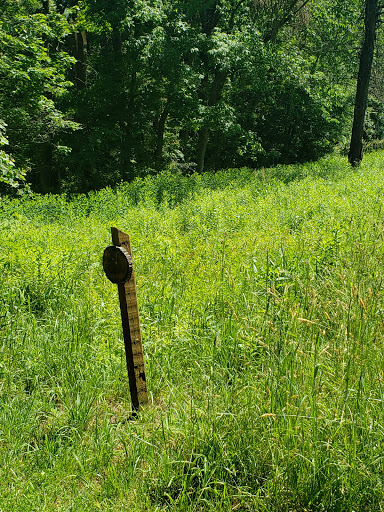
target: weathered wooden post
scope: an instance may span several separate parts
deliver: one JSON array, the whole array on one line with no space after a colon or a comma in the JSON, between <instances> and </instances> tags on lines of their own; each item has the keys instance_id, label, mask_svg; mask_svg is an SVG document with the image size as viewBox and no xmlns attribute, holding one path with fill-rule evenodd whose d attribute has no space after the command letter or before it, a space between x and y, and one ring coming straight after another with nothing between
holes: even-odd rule
<instances>
[{"instance_id":1,"label":"weathered wooden post","mask_svg":"<svg viewBox=\"0 0 384 512\"><path fill-rule=\"evenodd\" d=\"M111 282L118 285L118 290L120 305L126 357L132 406L133 410L137 411L141 405L148 401L148 397L145 373L144 360L139 316L134 269L133 265L131 245L129 235L115 228L111 228L113 246L107 247L104 252L103 259L103 267L106 275Z\"/></svg>"}]
</instances>

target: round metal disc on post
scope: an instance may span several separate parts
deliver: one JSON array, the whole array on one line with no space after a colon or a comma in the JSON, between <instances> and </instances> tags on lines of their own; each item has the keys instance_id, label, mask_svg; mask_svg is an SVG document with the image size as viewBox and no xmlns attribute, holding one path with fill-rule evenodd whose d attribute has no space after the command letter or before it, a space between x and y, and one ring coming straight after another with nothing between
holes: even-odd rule
<instances>
[{"instance_id":1,"label":"round metal disc on post","mask_svg":"<svg viewBox=\"0 0 384 512\"><path fill-rule=\"evenodd\" d=\"M108 279L115 284L123 284L129 280L132 274L133 268L132 258L125 248L118 246L110 246L105 249L103 256L103 269Z\"/></svg>"}]
</instances>

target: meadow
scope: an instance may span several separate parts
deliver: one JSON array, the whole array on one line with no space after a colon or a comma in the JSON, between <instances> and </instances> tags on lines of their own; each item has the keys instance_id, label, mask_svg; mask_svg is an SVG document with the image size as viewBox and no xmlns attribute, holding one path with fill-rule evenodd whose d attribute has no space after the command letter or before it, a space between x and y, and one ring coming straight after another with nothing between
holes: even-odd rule
<instances>
[{"instance_id":1,"label":"meadow","mask_svg":"<svg viewBox=\"0 0 384 512\"><path fill-rule=\"evenodd\" d=\"M266 511L384 511L384 237L384 151L366 155L360 169L352 170L343 157L331 156L314 163L257 170L237 169L191 177L166 173L85 195L0 198L0 512L65 511ZM131 234L150 401L136 417L132 417L116 287L106 279L101 262L104 248L111 244L111 225Z\"/></svg>"}]
</instances>

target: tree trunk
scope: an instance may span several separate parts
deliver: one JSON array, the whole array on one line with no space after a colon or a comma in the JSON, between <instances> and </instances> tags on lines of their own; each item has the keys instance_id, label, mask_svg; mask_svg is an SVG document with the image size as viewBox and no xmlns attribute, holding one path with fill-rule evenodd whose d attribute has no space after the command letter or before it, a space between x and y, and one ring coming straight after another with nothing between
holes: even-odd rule
<instances>
[{"instance_id":1,"label":"tree trunk","mask_svg":"<svg viewBox=\"0 0 384 512\"><path fill-rule=\"evenodd\" d=\"M363 46L361 51L356 93L353 124L348 159L351 165L356 167L362 161L363 149L362 141L363 137L364 122L367 105L369 85L371 73L373 58L376 35L376 29L379 17L379 13L378 0L366 0L365 9L365 34Z\"/></svg>"},{"instance_id":2,"label":"tree trunk","mask_svg":"<svg viewBox=\"0 0 384 512\"><path fill-rule=\"evenodd\" d=\"M50 9L49 0L43 0L42 3L42 13L46 15L48 15L50 13Z\"/></svg>"},{"instance_id":3,"label":"tree trunk","mask_svg":"<svg viewBox=\"0 0 384 512\"><path fill-rule=\"evenodd\" d=\"M197 150L197 172L201 173L204 169L204 166L206 150L208 142L209 135L209 131L207 126L204 126L200 129L199 134Z\"/></svg>"},{"instance_id":4,"label":"tree trunk","mask_svg":"<svg viewBox=\"0 0 384 512\"><path fill-rule=\"evenodd\" d=\"M166 104L163 110L155 119L154 122L154 127L156 138L154 151L154 155L157 166L158 164L161 168L162 162L162 158L164 142L164 135L166 122L169 112L168 104L167 106Z\"/></svg>"},{"instance_id":5,"label":"tree trunk","mask_svg":"<svg viewBox=\"0 0 384 512\"><path fill-rule=\"evenodd\" d=\"M60 184L59 174L54 164L53 157L54 143L51 135L49 135L47 140L40 144L39 153L38 170L36 187L38 191L44 194L47 193L58 192ZM50 0L43 0L41 6L41 12L46 16L50 16ZM56 52L55 51L47 36L43 35L42 37L48 54ZM48 90L45 94L48 99L52 99L52 95Z\"/></svg>"},{"instance_id":6,"label":"tree trunk","mask_svg":"<svg viewBox=\"0 0 384 512\"><path fill-rule=\"evenodd\" d=\"M51 139L41 145L40 151L39 168L38 181L39 179L38 187L38 191L44 194L47 193L57 192L59 189L59 179L58 174L53 164L53 143Z\"/></svg>"},{"instance_id":7,"label":"tree trunk","mask_svg":"<svg viewBox=\"0 0 384 512\"><path fill-rule=\"evenodd\" d=\"M127 103L123 110L124 114L124 119L121 120L120 124L122 132L121 156L122 174L122 179L125 181L132 179L134 176L134 161L135 157L134 152L134 138L136 110L137 75L136 68L131 71L129 82L129 88L128 97L123 100ZM133 65L136 66L136 58Z\"/></svg>"},{"instance_id":8,"label":"tree trunk","mask_svg":"<svg viewBox=\"0 0 384 512\"><path fill-rule=\"evenodd\" d=\"M75 77L76 85L78 89L84 89L87 84L87 41L86 32L85 31L81 32L75 32L75 51L74 57L76 58L75 69Z\"/></svg>"}]
</instances>

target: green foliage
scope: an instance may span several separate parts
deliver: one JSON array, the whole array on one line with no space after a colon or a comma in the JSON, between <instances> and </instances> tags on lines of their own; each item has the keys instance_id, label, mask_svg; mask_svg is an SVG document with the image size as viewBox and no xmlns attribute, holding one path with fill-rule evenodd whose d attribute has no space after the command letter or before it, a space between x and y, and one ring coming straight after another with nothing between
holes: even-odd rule
<instances>
[{"instance_id":1,"label":"green foliage","mask_svg":"<svg viewBox=\"0 0 384 512\"><path fill-rule=\"evenodd\" d=\"M65 19L54 11L49 14L38 12L39 5L25 1L20 2L9 2L2 8L0 22L0 77L1 81L0 104L3 118L7 125L7 134L11 153L18 168L30 168L29 180L39 173L44 174L44 166L47 159L47 148L54 145L59 134L64 131L77 129L78 124L68 120L63 112L58 109L55 101L64 95L71 84L66 78L65 74L69 66L73 65L73 59L59 48L61 41L69 32L69 26ZM44 176L48 189L51 176Z\"/></svg>"},{"instance_id":2,"label":"green foliage","mask_svg":"<svg viewBox=\"0 0 384 512\"><path fill-rule=\"evenodd\" d=\"M370 97L368 103L365 125L364 134L364 139L369 142L376 141L381 141L384 137L384 106L383 102L373 97Z\"/></svg>"},{"instance_id":3,"label":"green foliage","mask_svg":"<svg viewBox=\"0 0 384 512\"><path fill-rule=\"evenodd\" d=\"M356 41L360 39L359 6L356 1L347 6L325 0L316 4L301 2L157 2L137 1L128 3L116 0L109 10L103 2L79 2L74 9L76 30L85 31L89 42L81 57L88 72L85 87L82 81L68 103L84 130L66 138L63 144L74 149L59 162L62 187L69 191L82 191L97 188L168 169L189 173L197 169L215 170L228 167L273 165L315 159L332 150L335 145L343 141L352 113L352 85L356 63ZM267 37L271 29L277 34L272 39Z\"/></svg>"},{"instance_id":4,"label":"green foliage","mask_svg":"<svg viewBox=\"0 0 384 512\"><path fill-rule=\"evenodd\" d=\"M13 189L17 189L20 190L25 185L25 176L26 172L16 168L13 158L2 149L0 149L0 195L2 190L8 193ZM8 140L6 136L6 124L0 119L0 148L8 145Z\"/></svg>"},{"instance_id":5,"label":"green foliage","mask_svg":"<svg viewBox=\"0 0 384 512\"><path fill-rule=\"evenodd\" d=\"M0 12L0 104L9 142L9 151L17 168L28 169L27 178L37 192L86 192L164 171L186 174L230 168L268 166L315 160L337 148L344 149L353 113L353 99L359 47L363 29L361 2L286 0L161 1L147 0L126 1L52 0L48 2L23 0L5 3ZM371 94L371 112L367 119L366 140L373 148L381 144L382 62L378 51ZM13 166L4 160L3 167L9 169ZM380 45L382 35L379 29L378 40Z\"/></svg>"},{"instance_id":6,"label":"green foliage","mask_svg":"<svg viewBox=\"0 0 384 512\"><path fill-rule=\"evenodd\" d=\"M382 379L383 323L382 263L383 243L383 152L367 155L358 173L350 170L342 157L331 156L314 163L254 171L245 168L192 176L164 173L70 199L60 194L17 199L3 198L0 204L0 401L0 506L5 510L132 510L229 511L235 509L272 511L379 510L383 507ZM116 287L105 278L100 260L104 249L110 242L110 224L128 231L132 239L150 400L135 420L129 420L130 404Z\"/></svg>"}]
</instances>

